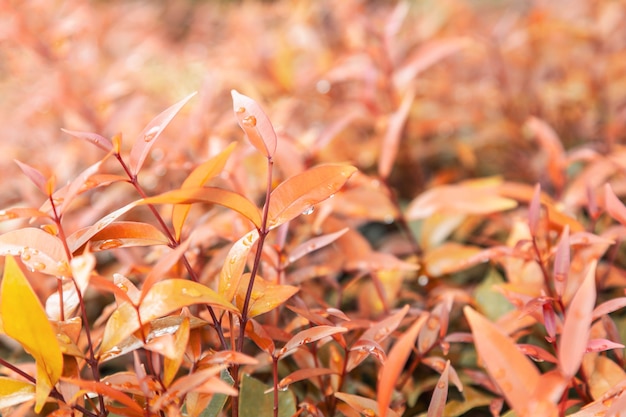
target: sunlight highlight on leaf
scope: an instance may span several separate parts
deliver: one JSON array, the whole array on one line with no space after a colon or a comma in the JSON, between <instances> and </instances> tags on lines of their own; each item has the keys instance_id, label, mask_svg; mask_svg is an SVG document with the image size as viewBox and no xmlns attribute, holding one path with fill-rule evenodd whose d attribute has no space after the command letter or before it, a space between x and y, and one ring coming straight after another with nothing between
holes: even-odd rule
<instances>
[{"instance_id":1,"label":"sunlight highlight on leaf","mask_svg":"<svg viewBox=\"0 0 626 417\"><path fill-rule=\"evenodd\" d=\"M153 225L147 223L137 222L121 221L112 223L105 228L98 232L89 240L91 244L91 249L95 251L109 250L123 247L165 245L169 243L167 237Z\"/></svg>"},{"instance_id":2,"label":"sunlight highlight on leaf","mask_svg":"<svg viewBox=\"0 0 626 417\"><path fill-rule=\"evenodd\" d=\"M59 277L64 276L69 276L69 268L63 244L59 238L48 233L41 229L30 227L26 227L21 229L8 232L0 236L0 255L10 255L19 257L25 266L34 271L45 273Z\"/></svg>"},{"instance_id":3,"label":"sunlight highlight on leaf","mask_svg":"<svg viewBox=\"0 0 626 417\"><path fill-rule=\"evenodd\" d=\"M1 284L0 307L4 331L7 335L19 342L22 347L35 359L37 368L36 385L36 400L35 411L40 412L43 407L50 392L60 377L63 369L63 357L53 329L39 300L13 257L6 256L3 279Z\"/></svg>"},{"instance_id":4,"label":"sunlight highlight on leaf","mask_svg":"<svg viewBox=\"0 0 626 417\"><path fill-rule=\"evenodd\" d=\"M2 376L0 376L0 409L3 409L35 399L35 385L24 381Z\"/></svg>"},{"instance_id":5,"label":"sunlight highlight on leaf","mask_svg":"<svg viewBox=\"0 0 626 417\"><path fill-rule=\"evenodd\" d=\"M259 237L258 231L255 229L245 235L233 244L227 255L219 276L218 293L227 300L232 300L239 288L239 283L244 271L249 253L252 247Z\"/></svg>"}]
</instances>

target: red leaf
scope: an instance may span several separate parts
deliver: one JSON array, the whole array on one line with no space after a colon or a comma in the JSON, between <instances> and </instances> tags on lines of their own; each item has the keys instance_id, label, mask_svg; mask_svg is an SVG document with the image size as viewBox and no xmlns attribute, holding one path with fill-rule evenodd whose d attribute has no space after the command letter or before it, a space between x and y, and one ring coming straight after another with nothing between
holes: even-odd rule
<instances>
[{"instance_id":1,"label":"red leaf","mask_svg":"<svg viewBox=\"0 0 626 417\"><path fill-rule=\"evenodd\" d=\"M256 149L268 158L272 157L276 150L277 140L275 131L268 117L258 104L252 99L244 95L239 93L235 90L231 90L235 115L241 128L243 129L251 143Z\"/></svg>"},{"instance_id":2,"label":"red leaf","mask_svg":"<svg viewBox=\"0 0 626 417\"><path fill-rule=\"evenodd\" d=\"M386 179L390 174L394 164L402 135L402 129L405 123L415 96L415 89L411 88L406 91L402 102L397 110L391 115L388 128L382 142L381 147L378 165L378 173L381 178Z\"/></svg>"},{"instance_id":3,"label":"red leaf","mask_svg":"<svg viewBox=\"0 0 626 417\"><path fill-rule=\"evenodd\" d=\"M348 329L342 327L328 326L318 326L306 329L298 333L289 340L279 351L278 356L283 356L293 350L305 344L311 343L338 333L345 333Z\"/></svg>"},{"instance_id":4,"label":"red leaf","mask_svg":"<svg viewBox=\"0 0 626 417\"><path fill-rule=\"evenodd\" d=\"M536 184L531 202L530 201L528 217L529 227L531 236L537 236L540 216L541 194L541 188L540 184Z\"/></svg>"},{"instance_id":5,"label":"red leaf","mask_svg":"<svg viewBox=\"0 0 626 417\"><path fill-rule=\"evenodd\" d=\"M102 382L91 381L67 378L61 378L62 380L78 386L85 390L106 396L124 405L134 411L143 414L143 410L141 406L136 403L131 397L117 390Z\"/></svg>"},{"instance_id":6,"label":"red leaf","mask_svg":"<svg viewBox=\"0 0 626 417\"><path fill-rule=\"evenodd\" d=\"M139 172L151 148L158 137L168 125L175 116L182 108L196 93L194 92L161 113L149 122L136 139L130 153L130 170L135 176Z\"/></svg>"},{"instance_id":7,"label":"red leaf","mask_svg":"<svg viewBox=\"0 0 626 417\"><path fill-rule=\"evenodd\" d=\"M300 369L293 372L279 381L278 386L279 389L283 389L287 387L291 384L298 382L302 380L310 379L321 376L326 375L336 374L336 372L330 369L324 368L308 368L304 369Z\"/></svg>"},{"instance_id":8,"label":"red leaf","mask_svg":"<svg viewBox=\"0 0 626 417\"><path fill-rule=\"evenodd\" d=\"M554 286L556 293L560 296L562 296L566 285L570 263L570 250L569 227L570 226L566 225L560 239L556 250L553 270L554 282Z\"/></svg>"},{"instance_id":9,"label":"red leaf","mask_svg":"<svg viewBox=\"0 0 626 417\"><path fill-rule=\"evenodd\" d=\"M605 195L605 208L609 215L619 222L623 225L626 225L626 207L617 197L610 186L607 182L604 187Z\"/></svg>"},{"instance_id":10,"label":"red leaf","mask_svg":"<svg viewBox=\"0 0 626 417\"><path fill-rule=\"evenodd\" d=\"M563 374L567 377L573 377L579 368L589 340L591 321L592 323L592 315L596 299L596 287L595 276L597 261L593 260L589 266L587 273L582 283L576 292L569 305L566 312L561 337L559 343L558 355L560 368Z\"/></svg>"}]
</instances>

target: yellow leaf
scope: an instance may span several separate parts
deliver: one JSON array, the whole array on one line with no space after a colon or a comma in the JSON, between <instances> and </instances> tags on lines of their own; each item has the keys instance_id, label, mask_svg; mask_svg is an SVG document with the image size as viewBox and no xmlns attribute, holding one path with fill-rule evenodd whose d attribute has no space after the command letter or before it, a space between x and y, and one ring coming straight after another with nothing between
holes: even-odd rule
<instances>
[{"instance_id":1,"label":"yellow leaf","mask_svg":"<svg viewBox=\"0 0 626 417\"><path fill-rule=\"evenodd\" d=\"M293 295L298 292L299 288L288 285L281 285L273 284L264 280L261 276L256 276L251 294L249 305L248 317L253 317L270 311L282 304ZM238 287L236 298L236 304L240 311L243 311L243 307L250 279L250 274L248 273L243 275Z\"/></svg>"},{"instance_id":2,"label":"yellow leaf","mask_svg":"<svg viewBox=\"0 0 626 417\"><path fill-rule=\"evenodd\" d=\"M207 304L219 308L237 313L239 312L233 305L207 286L191 281L180 279L169 279L155 283L146 294L139 307L139 315L141 319L141 324L147 324L154 320L181 308L195 304ZM124 303L118 309L113 312L106 325L100 349L101 354L118 354L120 349L117 345L141 327L137 315L136 309L128 303Z\"/></svg>"},{"instance_id":3,"label":"yellow leaf","mask_svg":"<svg viewBox=\"0 0 626 417\"><path fill-rule=\"evenodd\" d=\"M174 358L164 358L164 372L163 381L165 386L169 386L174 379L182 363L189 338L190 330L189 320L186 316L181 323L179 328L176 333L174 339L174 345L176 354Z\"/></svg>"},{"instance_id":4,"label":"yellow leaf","mask_svg":"<svg viewBox=\"0 0 626 417\"><path fill-rule=\"evenodd\" d=\"M214 177L222 171L228 159L237 144L232 142L226 149L214 157L198 166L194 169L184 181L181 187L183 189L201 187L209 180ZM172 218L172 222L175 232L175 239L180 240L182 228L185 221L191 205L183 204L179 204L173 207Z\"/></svg>"},{"instance_id":5,"label":"yellow leaf","mask_svg":"<svg viewBox=\"0 0 626 417\"><path fill-rule=\"evenodd\" d=\"M243 274L249 253L253 245L259 237L258 231L255 229L245 235L236 242L233 245L229 251L221 271L218 288L218 293L230 302L235 295L239 286L239 282Z\"/></svg>"},{"instance_id":6,"label":"yellow leaf","mask_svg":"<svg viewBox=\"0 0 626 417\"><path fill-rule=\"evenodd\" d=\"M31 383L6 377L0 377L0 409L6 408L32 400L35 396L35 386Z\"/></svg>"},{"instance_id":7,"label":"yellow leaf","mask_svg":"<svg viewBox=\"0 0 626 417\"><path fill-rule=\"evenodd\" d=\"M4 332L9 336L18 341L27 352L35 358L37 367L36 386L36 400L35 411L40 412L49 394L61 375L63 368L63 357L53 329L39 300L13 257L7 255L0 296L0 314L3 319Z\"/></svg>"}]
</instances>

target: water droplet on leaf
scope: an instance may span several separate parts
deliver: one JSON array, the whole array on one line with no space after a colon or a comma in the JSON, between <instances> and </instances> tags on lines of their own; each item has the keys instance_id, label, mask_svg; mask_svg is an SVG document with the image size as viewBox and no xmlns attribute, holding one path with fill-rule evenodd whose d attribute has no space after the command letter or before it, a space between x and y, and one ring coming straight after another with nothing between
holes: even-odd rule
<instances>
[{"instance_id":1,"label":"water droplet on leaf","mask_svg":"<svg viewBox=\"0 0 626 417\"><path fill-rule=\"evenodd\" d=\"M238 109L237 107L236 113L237 113L241 114L246 112L246 111L245 107L239 107Z\"/></svg>"},{"instance_id":2,"label":"water droplet on leaf","mask_svg":"<svg viewBox=\"0 0 626 417\"><path fill-rule=\"evenodd\" d=\"M251 127L255 127L257 123L256 117L252 115L250 115L243 118L242 123L246 126Z\"/></svg>"},{"instance_id":3,"label":"water droplet on leaf","mask_svg":"<svg viewBox=\"0 0 626 417\"><path fill-rule=\"evenodd\" d=\"M144 140L145 142L149 142L153 140L156 136L160 129L160 126L154 126L146 132L144 136Z\"/></svg>"},{"instance_id":4,"label":"water droplet on leaf","mask_svg":"<svg viewBox=\"0 0 626 417\"><path fill-rule=\"evenodd\" d=\"M311 206L309 207L302 212L303 215L310 215L314 212L314 208L315 207Z\"/></svg>"},{"instance_id":5,"label":"water droplet on leaf","mask_svg":"<svg viewBox=\"0 0 626 417\"><path fill-rule=\"evenodd\" d=\"M0 210L0 220L7 220L17 218L18 216L17 214L11 211Z\"/></svg>"},{"instance_id":6,"label":"water droplet on leaf","mask_svg":"<svg viewBox=\"0 0 626 417\"><path fill-rule=\"evenodd\" d=\"M118 239L108 239L98 246L100 250L105 250L117 248L123 245L122 241Z\"/></svg>"}]
</instances>

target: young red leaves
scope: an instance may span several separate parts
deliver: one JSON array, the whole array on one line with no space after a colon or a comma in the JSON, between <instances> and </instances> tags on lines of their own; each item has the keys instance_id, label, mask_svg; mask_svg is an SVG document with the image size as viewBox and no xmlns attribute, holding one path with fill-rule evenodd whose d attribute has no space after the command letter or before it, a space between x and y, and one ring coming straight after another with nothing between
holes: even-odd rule
<instances>
[{"instance_id":1,"label":"young red leaves","mask_svg":"<svg viewBox=\"0 0 626 417\"><path fill-rule=\"evenodd\" d=\"M36 379L35 412L40 412L50 392L62 374L63 366L63 357L53 329L39 300L13 257L6 256L5 266L0 295L0 313L5 333L20 343L24 349L35 359L37 371Z\"/></svg>"},{"instance_id":2,"label":"young red leaves","mask_svg":"<svg viewBox=\"0 0 626 417\"><path fill-rule=\"evenodd\" d=\"M272 125L268 117L258 104L252 99L232 89L231 93L233 101L233 108L239 125L246 134L251 144L267 158L272 158L276 150L277 142L276 134Z\"/></svg>"}]
</instances>

